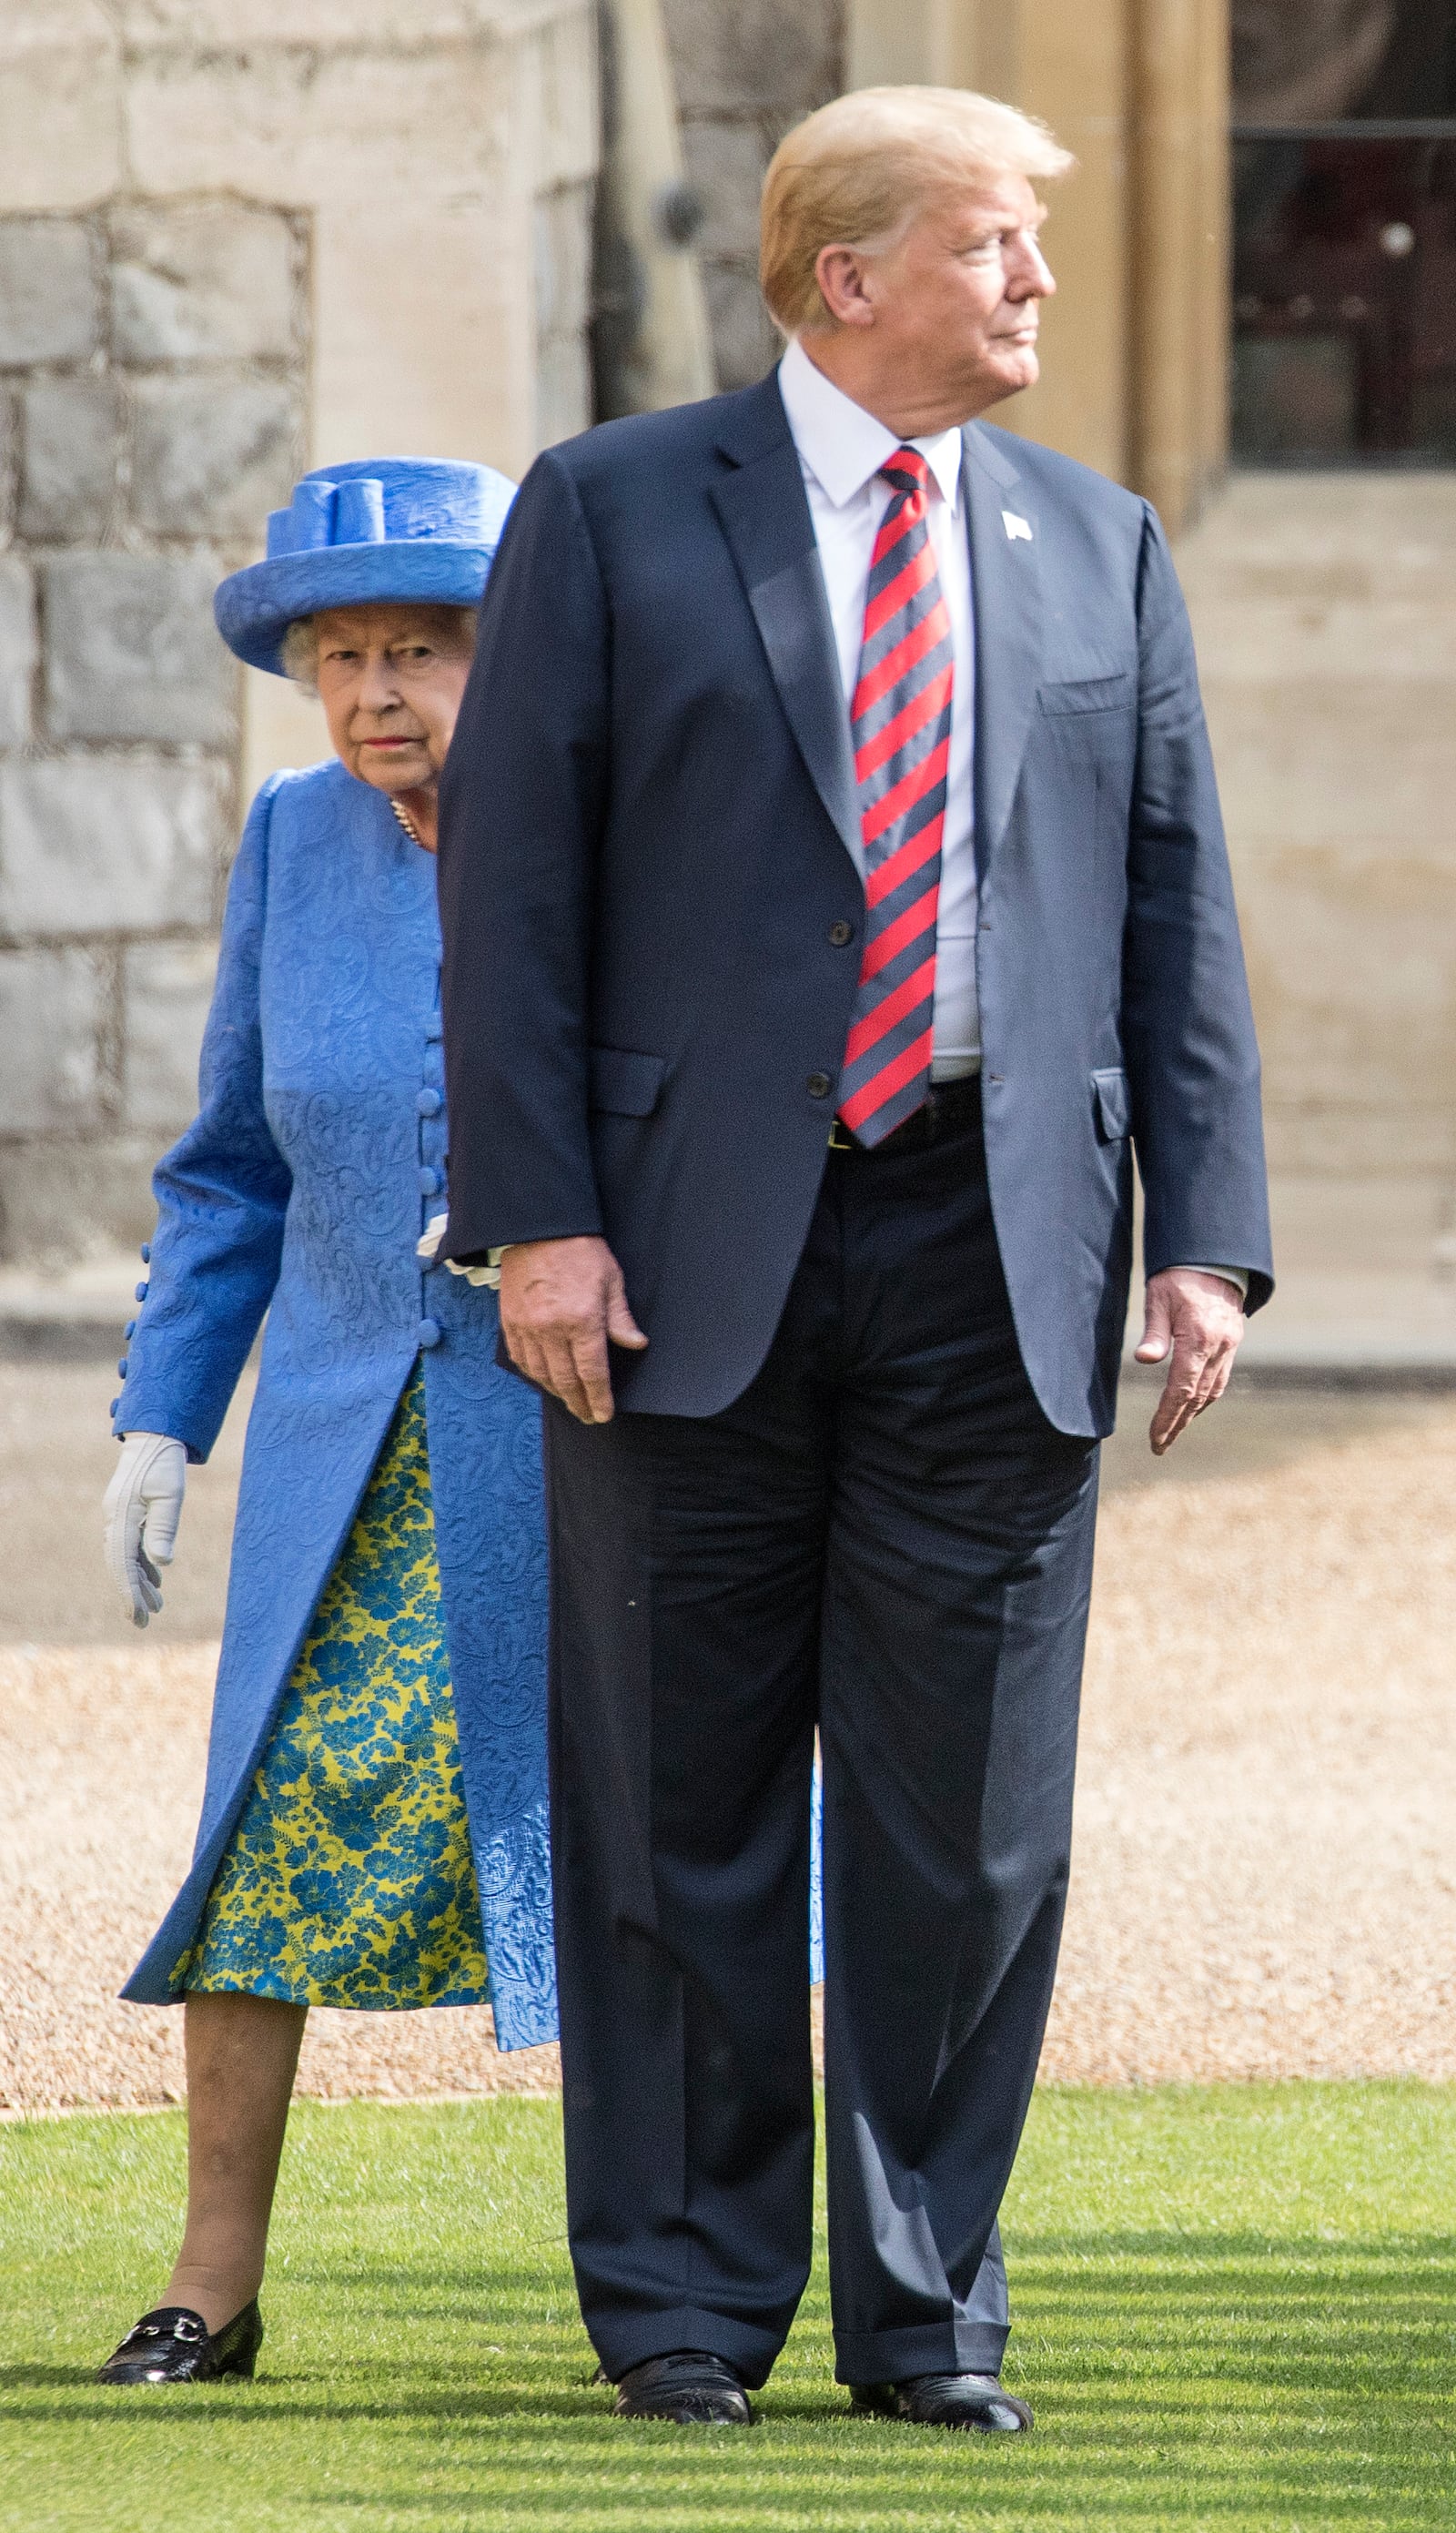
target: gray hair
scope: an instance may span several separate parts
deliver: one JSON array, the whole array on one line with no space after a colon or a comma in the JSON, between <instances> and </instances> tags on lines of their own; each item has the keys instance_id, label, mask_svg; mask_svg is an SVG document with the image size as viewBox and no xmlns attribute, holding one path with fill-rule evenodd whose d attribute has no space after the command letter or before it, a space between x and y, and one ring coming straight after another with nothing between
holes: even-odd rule
<instances>
[{"instance_id":1,"label":"gray hair","mask_svg":"<svg viewBox=\"0 0 1456 2533\"><path fill-rule=\"evenodd\" d=\"M287 626L280 647L281 664L285 675L309 693L317 696L319 656L318 616L311 616L296 619ZM432 603L420 612L447 619L462 650L474 650L478 620L477 609Z\"/></svg>"}]
</instances>

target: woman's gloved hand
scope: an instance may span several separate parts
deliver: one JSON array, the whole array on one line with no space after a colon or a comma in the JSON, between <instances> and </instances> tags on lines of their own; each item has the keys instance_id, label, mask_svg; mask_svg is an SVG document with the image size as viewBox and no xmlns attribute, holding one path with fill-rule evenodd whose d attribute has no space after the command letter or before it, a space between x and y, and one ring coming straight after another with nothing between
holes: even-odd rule
<instances>
[{"instance_id":1,"label":"woman's gloved hand","mask_svg":"<svg viewBox=\"0 0 1456 2533\"><path fill-rule=\"evenodd\" d=\"M159 1568L171 1562L186 1487L186 1447L180 1440L140 1431L122 1440L118 1464L104 1499L106 1562L136 1627L146 1628L150 1615L162 1609Z\"/></svg>"},{"instance_id":2,"label":"woman's gloved hand","mask_svg":"<svg viewBox=\"0 0 1456 2533\"><path fill-rule=\"evenodd\" d=\"M473 1286L498 1289L500 1281L499 1259L503 1252L494 1250L488 1253L490 1262L485 1266L460 1264L448 1260L444 1262L448 1272L464 1279ZM441 1212L430 1218L424 1234L416 1245L416 1255L429 1266L436 1263L438 1251L447 1231L448 1214Z\"/></svg>"}]
</instances>

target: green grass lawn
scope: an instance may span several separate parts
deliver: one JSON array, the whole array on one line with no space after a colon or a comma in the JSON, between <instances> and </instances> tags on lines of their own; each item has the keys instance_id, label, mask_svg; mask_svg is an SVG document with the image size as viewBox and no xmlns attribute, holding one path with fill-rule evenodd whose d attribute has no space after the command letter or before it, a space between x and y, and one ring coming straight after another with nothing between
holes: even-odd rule
<instances>
[{"instance_id":1,"label":"green grass lawn","mask_svg":"<svg viewBox=\"0 0 1456 2533\"><path fill-rule=\"evenodd\" d=\"M443 2533L465 2526L535 2533L791 2533L791 2528L984 2528L984 2533L1207 2527L1226 2533L1456 2526L1456 2091L1374 2084L1039 2094L1005 2215L1018 2326L1006 2377L1037 2404L1036 2436L996 2442L849 2420L833 2380L823 2262L751 2434L695 2433L612 2423L576 2315L564 2245L556 2104L532 2100L410 2107L302 2105L291 2129L264 2310L268 2332L258 2383L182 2391L103 2392L88 2372L161 2283L182 2198L181 2116L80 2118L0 2128L0 2526L43 2533Z\"/></svg>"}]
</instances>

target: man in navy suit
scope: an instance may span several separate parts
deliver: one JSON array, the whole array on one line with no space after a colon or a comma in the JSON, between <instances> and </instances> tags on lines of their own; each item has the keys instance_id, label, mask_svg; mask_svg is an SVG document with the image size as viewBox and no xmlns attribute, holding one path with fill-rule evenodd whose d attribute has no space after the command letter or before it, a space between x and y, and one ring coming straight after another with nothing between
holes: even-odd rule
<instances>
[{"instance_id":1,"label":"man in navy suit","mask_svg":"<svg viewBox=\"0 0 1456 2533\"><path fill-rule=\"evenodd\" d=\"M1070 164L1040 125L965 92L889 88L841 98L787 137L764 191L764 292L789 343L780 370L748 391L603 427L538 460L506 524L443 790L441 854L452 1260L499 1263L503 1345L546 1395L553 1584L553 1841L570 2236L584 2316L622 2415L742 2422L785 2338L809 2269L813 2118L807 1989L809 1784L816 1728L823 1765L827 2130L836 2369L860 2410L988 2432L1021 2432L1031 2415L998 2381L1009 2319L996 2220L1034 2079L1062 1920L1100 1440L1112 1426L1130 1273L1134 1148L1145 1189L1146 1360L1172 1359L1150 1438L1159 1451L1223 1389L1248 1308L1271 1290L1256 1051L1189 628L1161 529L1143 501L973 418L1035 379L1037 304L1051 291L1033 184Z\"/></svg>"}]
</instances>

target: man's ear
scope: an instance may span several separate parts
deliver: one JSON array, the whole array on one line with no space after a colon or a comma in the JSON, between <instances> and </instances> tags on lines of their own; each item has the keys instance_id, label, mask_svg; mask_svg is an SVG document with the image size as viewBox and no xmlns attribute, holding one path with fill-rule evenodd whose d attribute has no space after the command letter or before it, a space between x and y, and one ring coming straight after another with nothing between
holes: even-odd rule
<instances>
[{"instance_id":1,"label":"man's ear","mask_svg":"<svg viewBox=\"0 0 1456 2533\"><path fill-rule=\"evenodd\" d=\"M821 296L832 318L841 324L865 326L874 324L874 305L864 286L865 259L862 251L847 246L831 244L822 249L816 259L815 273Z\"/></svg>"}]
</instances>

